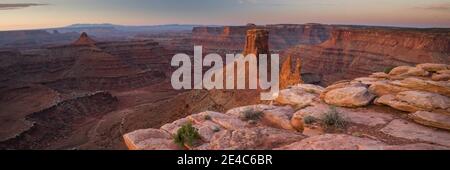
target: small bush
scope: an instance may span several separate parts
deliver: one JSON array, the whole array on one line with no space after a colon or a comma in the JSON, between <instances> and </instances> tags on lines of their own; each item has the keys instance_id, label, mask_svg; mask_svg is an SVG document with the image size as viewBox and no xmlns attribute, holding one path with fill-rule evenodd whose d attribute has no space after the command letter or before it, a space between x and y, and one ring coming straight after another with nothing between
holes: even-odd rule
<instances>
[{"instance_id":1,"label":"small bush","mask_svg":"<svg viewBox=\"0 0 450 170\"><path fill-rule=\"evenodd\" d=\"M213 126L212 128L213 132L219 132L220 130L220 128L216 126Z\"/></svg>"},{"instance_id":2,"label":"small bush","mask_svg":"<svg viewBox=\"0 0 450 170\"><path fill-rule=\"evenodd\" d=\"M248 109L243 112L242 113L240 117L242 118L240 119L246 121L253 120L255 121L258 120L263 116L263 112L261 111L256 110L252 109Z\"/></svg>"},{"instance_id":3,"label":"small bush","mask_svg":"<svg viewBox=\"0 0 450 170\"><path fill-rule=\"evenodd\" d=\"M191 124L190 122L185 124L180 128L179 128L177 132L173 137L174 143L181 147L190 146L192 146L201 138L196 128L192 126L192 122Z\"/></svg>"},{"instance_id":4,"label":"small bush","mask_svg":"<svg viewBox=\"0 0 450 170\"><path fill-rule=\"evenodd\" d=\"M204 120L211 120L211 116L209 115L205 115L204 118Z\"/></svg>"},{"instance_id":5,"label":"small bush","mask_svg":"<svg viewBox=\"0 0 450 170\"><path fill-rule=\"evenodd\" d=\"M394 67L387 67L385 68L384 68L383 72L387 74L389 74L390 73L393 68L394 70Z\"/></svg>"},{"instance_id":6,"label":"small bush","mask_svg":"<svg viewBox=\"0 0 450 170\"><path fill-rule=\"evenodd\" d=\"M316 118L312 116L309 115L305 117L304 118L303 120L305 124L311 124L315 122L316 122Z\"/></svg>"},{"instance_id":7,"label":"small bush","mask_svg":"<svg viewBox=\"0 0 450 170\"><path fill-rule=\"evenodd\" d=\"M323 119L322 120L322 124L324 125L325 129L331 130L332 129L341 129L345 128L346 124L346 120L341 117L336 109L336 107L332 106L330 106L330 111L325 114Z\"/></svg>"}]
</instances>

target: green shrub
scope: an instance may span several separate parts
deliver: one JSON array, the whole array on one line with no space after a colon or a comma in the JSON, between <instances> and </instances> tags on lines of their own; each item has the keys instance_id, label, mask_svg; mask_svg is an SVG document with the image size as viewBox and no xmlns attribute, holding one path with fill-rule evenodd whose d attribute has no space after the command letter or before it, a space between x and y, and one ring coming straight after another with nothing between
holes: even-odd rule
<instances>
[{"instance_id":1,"label":"green shrub","mask_svg":"<svg viewBox=\"0 0 450 170\"><path fill-rule=\"evenodd\" d=\"M326 113L325 114L322 120L322 124L324 125L325 129L331 130L332 129L341 129L345 128L346 124L346 123L345 119L341 117L339 113L334 106L330 106L330 111Z\"/></svg>"},{"instance_id":2,"label":"green shrub","mask_svg":"<svg viewBox=\"0 0 450 170\"><path fill-rule=\"evenodd\" d=\"M219 132L220 130L220 128L216 126L213 126L212 128L213 132Z\"/></svg>"},{"instance_id":3,"label":"green shrub","mask_svg":"<svg viewBox=\"0 0 450 170\"><path fill-rule=\"evenodd\" d=\"M261 111L256 110L252 109L248 109L241 113L241 117L240 115L241 120L245 121L254 120L258 120L263 116L263 112Z\"/></svg>"},{"instance_id":4,"label":"green shrub","mask_svg":"<svg viewBox=\"0 0 450 170\"><path fill-rule=\"evenodd\" d=\"M209 115L205 115L204 118L204 120L211 120L211 116Z\"/></svg>"},{"instance_id":5,"label":"green shrub","mask_svg":"<svg viewBox=\"0 0 450 170\"><path fill-rule=\"evenodd\" d=\"M390 73L393 68L394 70L394 67L390 66L392 67L388 67L384 68L383 72L387 74L389 74Z\"/></svg>"},{"instance_id":6,"label":"green shrub","mask_svg":"<svg viewBox=\"0 0 450 170\"><path fill-rule=\"evenodd\" d=\"M303 120L305 124L311 124L315 122L316 122L316 118L312 116L308 115L309 116L305 116Z\"/></svg>"},{"instance_id":7,"label":"green shrub","mask_svg":"<svg viewBox=\"0 0 450 170\"><path fill-rule=\"evenodd\" d=\"M189 146L193 146L201 138L196 128L192 126L192 122L191 124L190 122L185 124L180 128L179 128L177 132L173 137L174 143L181 147Z\"/></svg>"}]
</instances>

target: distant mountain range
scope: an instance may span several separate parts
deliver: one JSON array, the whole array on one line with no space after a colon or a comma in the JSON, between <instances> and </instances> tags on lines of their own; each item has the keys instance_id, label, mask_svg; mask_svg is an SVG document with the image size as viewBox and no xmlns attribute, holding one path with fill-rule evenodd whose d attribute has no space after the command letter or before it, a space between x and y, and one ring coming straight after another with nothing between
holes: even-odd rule
<instances>
[{"instance_id":1,"label":"distant mountain range","mask_svg":"<svg viewBox=\"0 0 450 170\"><path fill-rule=\"evenodd\" d=\"M199 25L186 25L174 24L158 25L138 26L117 25L113 24L106 23L104 24L75 24L60 28L55 28L58 30L69 30L90 29L112 29L120 31L129 32L140 32L159 31L190 31L194 28L192 27L201 26Z\"/></svg>"},{"instance_id":2,"label":"distant mountain range","mask_svg":"<svg viewBox=\"0 0 450 170\"><path fill-rule=\"evenodd\" d=\"M102 24L75 24L64 27L44 29L44 30L55 33L74 33L72 32L80 33L85 32L95 37L100 38L126 37L133 37L137 35L148 34L160 33L167 32L191 32L194 27L201 26L213 26L211 25L192 25L188 24L184 25L180 24L153 25L136 26L118 25L106 23Z\"/></svg>"}]
</instances>

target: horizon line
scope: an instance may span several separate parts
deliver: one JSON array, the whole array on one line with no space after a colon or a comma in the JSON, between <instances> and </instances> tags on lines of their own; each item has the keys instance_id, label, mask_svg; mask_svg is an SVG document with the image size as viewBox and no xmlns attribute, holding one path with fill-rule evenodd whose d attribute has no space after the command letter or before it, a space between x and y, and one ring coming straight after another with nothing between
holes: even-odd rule
<instances>
[{"instance_id":1,"label":"horizon line","mask_svg":"<svg viewBox=\"0 0 450 170\"><path fill-rule=\"evenodd\" d=\"M13 31L26 31L45 30L58 29L62 29L77 25L103 25L122 26L135 27L168 26L172 25L187 26L205 26L212 27L235 26L245 26L248 24L252 24L254 23L240 24L202 24L186 23L182 24L178 23L154 24L125 24L105 23L76 23L63 26L55 26L36 28L13 29L0 29L0 32ZM404 25L400 25L380 24L382 25L374 24L362 24L328 23L305 22L307 23L274 23L258 24L254 24L259 26L278 25L303 25L312 24L336 26L358 26L377 27L381 27L402 28L425 29L450 29L450 27L428 26L416 26Z\"/></svg>"}]
</instances>

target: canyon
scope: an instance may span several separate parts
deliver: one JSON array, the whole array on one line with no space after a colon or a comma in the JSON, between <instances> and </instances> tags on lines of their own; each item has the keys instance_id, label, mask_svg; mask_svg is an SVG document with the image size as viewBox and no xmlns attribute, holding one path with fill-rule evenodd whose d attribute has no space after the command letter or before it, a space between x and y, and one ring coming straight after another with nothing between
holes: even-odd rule
<instances>
[{"instance_id":1,"label":"canyon","mask_svg":"<svg viewBox=\"0 0 450 170\"><path fill-rule=\"evenodd\" d=\"M450 55L450 30L445 28L439 29L425 29L307 24L254 25L249 24L245 26L189 26L193 31L178 26L168 31L143 31L137 28L127 33L121 28L92 28L87 27L51 30L0 32L0 133L0 149L175 149L171 136L184 122L191 121L205 140L204 146L195 149L304 149L332 145L336 141L342 143L342 147L354 149L358 147L390 149L401 148L448 149L448 126L445 115L448 111L447 107ZM280 97L274 101L260 101L260 90L173 90L169 79L176 68L170 66L171 57L179 53L185 53L192 57L194 45L202 45L205 53L217 53L223 56L228 53L280 53L280 59ZM320 120L322 114L330 110L328 105L338 105L336 110L343 113L350 123L343 133L323 133L319 124L306 125L301 123L305 113ZM239 115L248 108L264 111L263 121L250 124L239 119ZM335 101L337 96L348 93L348 89L359 90L358 101ZM441 99L439 104L428 100L431 96ZM210 131L212 126L221 128L217 134ZM407 99L412 96L424 103L418 103ZM213 119L206 121L201 119L207 114ZM419 65L423 63L438 63L442 65ZM108 30L118 34L101 34ZM409 129L414 129L410 134L404 133ZM433 134L433 139L427 138L427 134ZM260 140L253 140L256 136L262 136ZM93 29L96 35L89 34ZM314 142L318 145L305 145Z\"/></svg>"}]
</instances>

